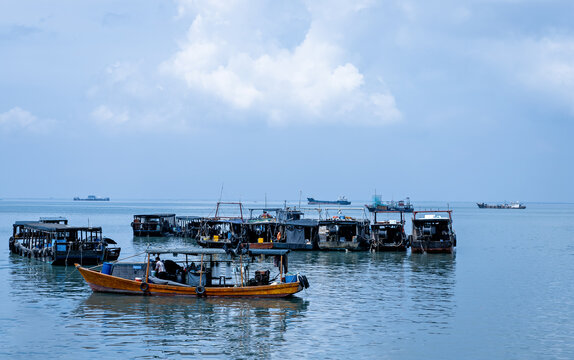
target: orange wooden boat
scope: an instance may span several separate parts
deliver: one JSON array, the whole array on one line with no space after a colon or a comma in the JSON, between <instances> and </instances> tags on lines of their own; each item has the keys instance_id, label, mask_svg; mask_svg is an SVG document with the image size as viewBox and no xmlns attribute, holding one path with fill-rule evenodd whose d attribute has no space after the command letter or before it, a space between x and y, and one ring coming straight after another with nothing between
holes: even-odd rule
<instances>
[{"instance_id":1,"label":"orange wooden boat","mask_svg":"<svg viewBox=\"0 0 574 360\"><path fill-rule=\"evenodd\" d=\"M107 263L102 266L102 271L95 271L76 264L76 267L94 292L106 292L137 295L152 295L208 297L286 297L297 293L308 286L308 281L304 275L287 273L287 254L290 250L257 249L247 250L241 255L231 255L221 249L176 249L172 250L147 250L147 262L133 263ZM250 267L261 266L261 257L273 257L274 263L279 269L275 280L269 280L270 270L256 270L252 278ZM152 256L168 255L176 256L185 255L185 261L163 260L166 271L156 274L152 269L155 263L150 260ZM229 268L234 270L234 276L230 276Z\"/></svg>"}]
</instances>

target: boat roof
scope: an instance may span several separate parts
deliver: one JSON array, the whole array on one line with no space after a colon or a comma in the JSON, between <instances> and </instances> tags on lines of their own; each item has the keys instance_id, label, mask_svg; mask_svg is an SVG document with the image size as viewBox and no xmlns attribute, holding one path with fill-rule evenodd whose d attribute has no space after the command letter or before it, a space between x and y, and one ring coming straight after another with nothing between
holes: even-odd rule
<instances>
[{"instance_id":1,"label":"boat roof","mask_svg":"<svg viewBox=\"0 0 574 360\"><path fill-rule=\"evenodd\" d=\"M37 220L31 220L29 221L16 221L15 220L14 225L24 225L38 223L40 222Z\"/></svg>"},{"instance_id":2,"label":"boat roof","mask_svg":"<svg viewBox=\"0 0 574 360\"><path fill-rule=\"evenodd\" d=\"M204 222L213 223L225 223L242 224L246 222L243 219L234 217L232 218L226 218L218 217L216 218L212 217L208 217L206 218L202 218L203 223Z\"/></svg>"},{"instance_id":3,"label":"boat roof","mask_svg":"<svg viewBox=\"0 0 574 360\"><path fill-rule=\"evenodd\" d=\"M33 222L31 223L23 224L32 229L43 231L56 231L83 230L96 231L100 231L103 229L100 227L84 227L70 226L62 224L56 223L49 223Z\"/></svg>"},{"instance_id":4,"label":"boat roof","mask_svg":"<svg viewBox=\"0 0 574 360\"><path fill-rule=\"evenodd\" d=\"M212 248L188 248L166 249L148 249L145 253L157 255L164 254L176 254L199 255L215 255L219 254L223 255L228 253L224 249ZM255 256L258 255L274 256L275 255L285 255L291 251L288 249L249 249L249 255Z\"/></svg>"},{"instance_id":5,"label":"boat roof","mask_svg":"<svg viewBox=\"0 0 574 360\"><path fill-rule=\"evenodd\" d=\"M253 211L259 210L262 211L279 211L283 209L281 208L277 208L264 207L260 208L248 208L248 210Z\"/></svg>"},{"instance_id":6,"label":"boat roof","mask_svg":"<svg viewBox=\"0 0 574 360\"><path fill-rule=\"evenodd\" d=\"M52 216L50 217L39 217L40 221L67 221L67 219L66 217L58 216Z\"/></svg>"},{"instance_id":7,"label":"boat roof","mask_svg":"<svg viewBox=\"0 0 574 360\"><path fill-rule=\"evenodd\" d=\"M176 216L176 219L183 220L199 220L203 218L200 216Z\"/></svg>"},{"instance_id":8,"label":"boat roof","mask_svg":"<svg viewBox=\"0 0 574 360\"><path fill-rule=\"evenodd\" d=\"M319 222L319 220L315 219L300 219L298 220L289 220L284 222L285 225L290 225L299 226L310 227L317 226Z\"/></svg>"},{"instance_id":9,"label":"boat roof","mask_svg":"<svg viewBox=\"0 0 574 360\"><path fill-rule=\"evenodd\" d=\"M173 217L177 214L165 213L163 214L148 214L134 215L134 217Z\"/></svg>"}]
</instances>

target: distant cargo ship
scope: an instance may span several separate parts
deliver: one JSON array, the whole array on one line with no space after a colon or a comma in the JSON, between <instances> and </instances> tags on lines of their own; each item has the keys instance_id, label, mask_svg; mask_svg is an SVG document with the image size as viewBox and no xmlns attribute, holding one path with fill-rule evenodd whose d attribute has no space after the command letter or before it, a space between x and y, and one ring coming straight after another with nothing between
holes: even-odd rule
<instances>
[{"instance_id":1,"label":"distant cargo ship","mask_svg":"<svg viewBox=\"0 0 574 360\"><path fill-rule=\"evenodd\" d=\"M372 204L365 205L370 212L383 211L392 211L413 212L414 208L410 201L410 198L408 197L404 200L396 201L392 201L386 202L382 200L380 195L374 195Z\"/></svg>"},{"instance_id":2,"label":"distant cargo ship","mask_svg":"<svg viewBox=\"0 0 574 360\"><path fill-rule=\"evenodd\" d=\"M321 204L330 205L349 205L352 203L343 196L341 196L336 200L332 201L326 200L317 200L313 198L309 197L307 198L309 206L310 205L323 205Z\"/></svg>"},{"instance_id":3,"label":"distant cargo ship","mask_svg":"<svg viewBox=\"0 0 574 360\"><path fill-rule=\"evenodd\" d=\"M108 197L98 197L94 195L88 195L88 197L86 198L74 197L73 201L108 201L111 199Z\"/></svg>"},{"instance_id":4,"label":"distant cargo ship","mask_svg":"<svg viewBox=\"0 0 574 360\"><path fill-rule=\"evenodd\" d=\"M524 209L527 207L519 202L514 202L509 204L508 203L500 204L494 204L494 205L483 203L477 203L478 207L481 208L503 209Z\"/></svg>"}]
</instances>

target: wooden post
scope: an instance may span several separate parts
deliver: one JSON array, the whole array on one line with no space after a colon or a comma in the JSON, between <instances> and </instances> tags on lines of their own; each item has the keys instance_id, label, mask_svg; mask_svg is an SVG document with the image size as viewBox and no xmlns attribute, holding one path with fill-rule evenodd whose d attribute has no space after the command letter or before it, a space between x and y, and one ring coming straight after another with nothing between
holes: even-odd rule
<instances>
[{"instance_id":1,"label":"wooden post","mask_svg":"<svg viewBox=\"0 0 574 360\"><path fill-rule=\"evenodd\" d=\"M148 253L147 256L146 274L145 279L146 284L149 280L149 275L150 259L150 253Z\"/></svg>"},{"instance_id":2,"label":"wooden post","mask_svg":"<svg viewBox=\"0 0 574 360\"><path fill-rule=\"evenodd\" d=\"M240 255L240 272L241 282L241 286L242 288L244 284L243 277L243 269L244 271L242 261L242 255Z\"/></svg>"},{"instance_id":3,"label":"wooden post","mask_svg":"<svg viewBox=\"0 0 574 360\"><path fill-rule=\"evenodd\" d=\"M203 267L203 260L204 254L201 255L200 266L200 272L199 270L200 275L199 282L199 286L202 286L202 278L204 265Z\"/></svg>"},{"instance_id":4,"label":"wooden post","mask_svg":"<svg viewBox=\"0 0 574 360\"><path fill-rule=\"evenodd\" d=\"M280 281L283 281L283 255L281 255L280 258Z\"/></svg>"}]
</instances>

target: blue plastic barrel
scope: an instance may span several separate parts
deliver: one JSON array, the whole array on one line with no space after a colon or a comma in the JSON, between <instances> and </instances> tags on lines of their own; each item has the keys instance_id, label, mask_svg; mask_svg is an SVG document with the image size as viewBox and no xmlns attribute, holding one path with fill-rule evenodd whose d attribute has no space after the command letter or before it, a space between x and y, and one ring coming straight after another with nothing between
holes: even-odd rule
<instances>
[{"instance_id":1,"label":"blue plastic barrel","mask_svg":"<svg viewBox=\"0 0 574 360\"><path fill-rule=\"evenodd\" d=\"M295 274L288 274L286 275L285 276L285 283L290 283L297 282L297 275Z\"/></svg>"},{"instance_id":2,"label":"blue plastic barrel","mask_svg":"<svg viewBox=\"0 0 574 360\"><path fill-rule=\"evenodd\" d=\"M111 275L112 273L113 264L105 262L106 263L103 263L102 269L101 273L104 274Z\"/></svg>"}]
</instances>

